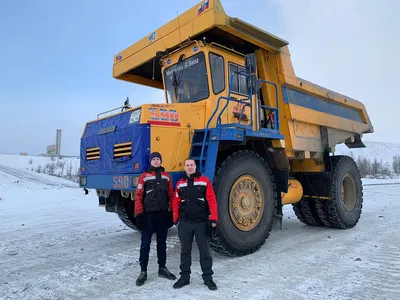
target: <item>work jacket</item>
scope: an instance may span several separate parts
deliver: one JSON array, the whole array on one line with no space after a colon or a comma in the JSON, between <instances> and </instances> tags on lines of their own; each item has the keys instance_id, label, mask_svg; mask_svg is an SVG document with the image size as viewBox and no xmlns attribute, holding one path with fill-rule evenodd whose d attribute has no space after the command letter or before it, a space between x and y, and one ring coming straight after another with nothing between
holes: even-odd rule
<instances>
[{"instance_id":1,"label":"work jacket","mask_svg":"<svg viewBox=\"0 0 400 300\"><path fill-rule=\"evenodd\" d=\"M135 206L134 213L135 217L145 212L168 211L172 209L172 202L174 197L174 193L171 176L167 173L163 167L155 168L150 166L150 169L139 177L136 191Z\"/></svg>"},{"instance_id":2,"label":"work jacket","mask_svg":"<svg viewBox=\"0 0 400 300\"><path fill-rule=\"evenodd\" d=\"M216 197L210 180L199 172L187 177L186 172L183 178L177 183L176 188L175 196L172 207L173 209L173 219L175 223L180 219L192 222L199 222L208 221L217 222L218 220L217 206Z\"/></svg>"}]
</instances>

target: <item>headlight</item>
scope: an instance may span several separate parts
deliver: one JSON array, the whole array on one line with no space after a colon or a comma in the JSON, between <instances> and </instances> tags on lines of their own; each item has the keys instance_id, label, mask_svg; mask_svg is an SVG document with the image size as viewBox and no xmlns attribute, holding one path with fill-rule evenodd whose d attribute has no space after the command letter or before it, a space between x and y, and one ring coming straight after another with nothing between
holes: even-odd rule
<instances>
[{"instance_id":1,"label":"headlight","mask_svg":"<svg viewBox=\"0 0 400 300\"><path fill-rule=\"evenodd\" d=\"M136 187L138 185L138 181L140 176L132 176L132 187Z\"/></svg>"},{"instance_id":2,"label":"headlight","mask_svg":"<svg viewBox=\"0 0 400 300\"><path fill-rule=\"evenodd\" d=\"M86 176L80 176L80 186L86 186L87 184L87 180Z\"/></svg>"}]
</instances>

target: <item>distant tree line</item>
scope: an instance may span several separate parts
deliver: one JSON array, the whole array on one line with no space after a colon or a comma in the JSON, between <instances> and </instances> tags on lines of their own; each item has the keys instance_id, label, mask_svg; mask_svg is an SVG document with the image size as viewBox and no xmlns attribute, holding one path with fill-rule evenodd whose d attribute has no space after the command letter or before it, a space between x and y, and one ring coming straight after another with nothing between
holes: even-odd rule
<instances>
[{"instance_id":1,"label":"distant tree line","mask_svg":"<svg viewBox=\"0 0 400 300\"><path fill-rule=\"evenodd\" d=\"M79 170L73 171L72 161L67 166L65 161L57 160L57 162L55 162L47 163L44 167L40 165L35 169L32 168L31 171L34 171L38 173L41 173L66 179L75 182L79 182ZM32 164L31 160L29 163Z\"/></svg>"},{"instance_id":2,"label":"distant tree line","mask_svg":"<svg viewBox=\"0 0 400 300\"><path fill-rule=\"evenodd\" d=\"M388 162L383 163L382 158L379 162L376 158L372 161L366 157L359 155L356 159L352 151L349 155L356 161L362 178L392 178L396 177L400 175L400 155L395 155L393 158L391 167ZM65 161L58 160L55 162L47 163L44 167L40 165L35 169L30 170L38 173L42 173L70 180L75 182L79 182L79 170L73 171L72 161L67 166ZM28 162L32 165L32 160Z\"/></svg>"},{"instance_id":3,"label":"distant tree line","mask_svg":"<svg viewBox=\"0 0 400 300\"><path fill-rule=\"evenodd\" d=\"M376 158L372 161L365 157L360 155L355 159L354 155L351 151L350 155L356 162L360 171L362 178L392 178L400 175L400 155L396 155L393 157L392 166L387 162L383 163L382 158L379 162Z\"/></svg>"}]
</instances>

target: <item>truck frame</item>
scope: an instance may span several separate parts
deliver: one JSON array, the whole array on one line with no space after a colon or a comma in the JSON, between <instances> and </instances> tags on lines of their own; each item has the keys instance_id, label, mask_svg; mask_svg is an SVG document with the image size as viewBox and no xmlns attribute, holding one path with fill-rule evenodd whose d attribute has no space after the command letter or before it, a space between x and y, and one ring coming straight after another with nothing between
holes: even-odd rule
<instances>
[{"instance_id":1,"label":"truck frame","mask_svg":"<svg viewBox=\"0 0 400 300\"><path fill-rule=\"evenodd\" d=\"M349 229L357 224L362 213L363 191L361 178L357 165L351 157L334 154L336 145L343 143L350 148L363 148L362 135L374 131L365 107L361 102L317 85L296 76L291 62L288 42L237 18L228 17L219 0L205 0L114 56L113 78L164 90L166 100L165 104L148 104L132 107L127 100L117 113L105 112L86 124L81 140L80 159L80 185L86 195L89 189L95 189L101 206L108 212L116 213L127 226L137 230L133 213L137 181L141 173L149 167L149 155L154 150L163 154L163 165L173 178L174 184L182 177L184 159L191 157L196 161L198 170L212 180L216 193L220 220L215 237L210 241L212 249L226 255L239 256L255 252L265 243L273 227L282 228L283 205L291 205L299 220L307 225Z\"/></svg>"}]
</instances>

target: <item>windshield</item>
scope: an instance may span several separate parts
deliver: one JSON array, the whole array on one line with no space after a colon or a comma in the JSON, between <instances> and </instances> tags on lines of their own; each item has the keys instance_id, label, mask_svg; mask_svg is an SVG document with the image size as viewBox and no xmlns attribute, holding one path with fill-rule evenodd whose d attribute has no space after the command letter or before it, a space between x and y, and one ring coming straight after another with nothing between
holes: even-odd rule
<instances>
[{"instance_id":1,"label":"windshield","mask_svg":"<svg viewBox=\"0 0 400 300\"><path fill-rule=\"evenodd\" d=\"M164 70L165 85L167 92L168 102L177 103L177 102L182 103L196 102L208 98L209 94L209 90L207 76L207 72L204 53L200 52L169 67Z\"/></svg>"}]
</instances>

